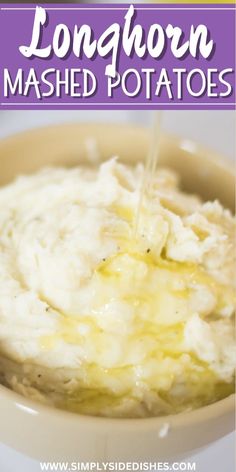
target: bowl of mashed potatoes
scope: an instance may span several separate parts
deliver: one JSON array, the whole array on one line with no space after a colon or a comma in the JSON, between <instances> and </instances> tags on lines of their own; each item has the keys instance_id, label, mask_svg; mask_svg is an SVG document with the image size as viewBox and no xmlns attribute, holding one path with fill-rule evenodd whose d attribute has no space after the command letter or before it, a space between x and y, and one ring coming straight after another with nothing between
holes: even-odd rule
<instances>
[{"instance_id":1,"label":"bowl of mashed potatoes","mask_svg":"<svg viewBox=\"0 0 236 472\"><path fill-rule=\"evenodd\" d=\"M0 440L34 457L46 460L80 460L135 461L168 459L193 452L231 431L233 427L234 389L234 373L236 361L236 349L234 336L235 288L235 266L234 176L232 170L220 159L191 142L163 136L158 170L150 181L151 197L145 194L140 198L145 169L144 160L148 150L149 133L145 128L105 125L79 124L36 130L4 140L0 145L0 411L1 418Z\"/></svg>"}]
</instances>

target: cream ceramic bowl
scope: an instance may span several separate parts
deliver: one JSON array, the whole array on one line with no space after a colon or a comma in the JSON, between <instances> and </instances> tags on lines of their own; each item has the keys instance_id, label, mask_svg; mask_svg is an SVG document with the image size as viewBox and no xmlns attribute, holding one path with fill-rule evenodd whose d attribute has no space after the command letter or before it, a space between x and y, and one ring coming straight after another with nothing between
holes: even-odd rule
<instances>
[{"instance_id":1,"label":"cream ceramic bowl","mask_svg":"<svg viewBox=\"0 0 236 472\"><path fill-rule=\"evenodd\" d=\"M35 403L5 388L0 385L0 441L34 458L47 461L68 461L72 462L87 461L163 461L188 456L232 431L234 426L234 395L216 403L191 412L161 418L137 419L113 419L89 417L58 410ZM118 154L122 160L130 163L142 160L147 153L149 135L147 129L130 126L79 124L40 129L10 138L0 143L0 185L6 184L20 173L32 172L41 167L54 164L71 166L86 160L90 139L95 139L102 160ZM234 199L234 176L232 171L220 158L200 148L192 142L171 137L164 137L162 143L161 162L175 169L181 176L184 190L199 194L205 199L217 198L227 207L233 209ZM164 423L169 423L169 433L162 439L159 434Z\"/></svg>"}]
</instances>

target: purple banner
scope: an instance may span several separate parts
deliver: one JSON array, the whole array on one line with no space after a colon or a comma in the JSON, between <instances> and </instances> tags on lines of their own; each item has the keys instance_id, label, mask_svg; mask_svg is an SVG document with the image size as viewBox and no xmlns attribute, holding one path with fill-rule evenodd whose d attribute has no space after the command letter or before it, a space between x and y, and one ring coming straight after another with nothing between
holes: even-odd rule
<instances>
[{"instance_id":1,"label":"purple banner","mask_svg":"<svg viewBox=\"0 0 236 472\"><path fill-rule=\"evenodd\" d=\"M60 4L34 5L7 4L0 7L0 109L188 109L235 109L235 5L188 5L184 4L166 5L141 4L129 5L113 5L109 4L95 5L64 5Z\"/></svg>"}]
</instances>

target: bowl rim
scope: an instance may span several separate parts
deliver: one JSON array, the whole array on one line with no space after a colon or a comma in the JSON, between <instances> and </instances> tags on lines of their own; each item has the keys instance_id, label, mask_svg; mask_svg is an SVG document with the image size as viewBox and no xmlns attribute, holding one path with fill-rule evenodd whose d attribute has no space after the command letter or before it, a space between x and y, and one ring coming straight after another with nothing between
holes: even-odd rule
<instances>
[{"instance_id":1,"label":"bowl rim","mask_svg":"<svg viewBox=\"0 0 236 472\"><path fill-rule=\"evenodd\" d=\"M57 408L47 405L26 397L0 384L0 412L2 398L9 409L12 406L28 415L44 417L49 421L50 419L69 420L77 423L86 422L86 426L91 426L96 428L100 431L107 431L107 426L114 427L118 430L122 430L124 427L129 430L136 429L144 431L156 430L164 424L168 424L175 429L180 429L184 426L190 426L194 424L202 424L209 420L235 412L236 402L236 394L234 393L221 400L215 402L193 410L181 412L176 414L162 416L139 418L130 418L104 417L89 415L85 415ZM66 128L97 128L101 129L114 128L121 130L128 129L133 131L138 130L147 133L148 127L139 124L127 123L86 122L69 122L62 123L43 126L37 126L27 130L18 132L0 139L0 149L19 140L31 138L46 132L55 132ZM170 133L163 133L164 146L169 139L174 145L191 154L207 154L207 159L235 175L235 168L230 158L223 159L222 155L190 138L186 138ZM182 148L181 143L187 141L193 144L194 151Z\"/></svg>"},{"instance_id":2,"label":"bowl rim","mask_svg":"<svg viewBox=\"0 0 236 472\"><path fill-rule=\"evenodd\" d=\"M39 136L43 133L50 133L57 132L66 128L70 129L74 128L75 129L81 128L85 130L89 128L105 129L107 132L107 128L113 129L115 128L120 130L118 131L127 130L134 132L138 131L147 135L149 127L144 124L136 123L107 122L105 121L100 122L92 121L71 121L67 120L64 122L58 123L54 123L47 125L34 126L30 129L22 130L7 135L0 138L0 152L2 147L9 145L12 145L19 140L32 138ZM203 155L207 154L207 161L213 163L224 170L230 172L236 180L236 170L234 159L227 157L208 146L200 143L192 138L186 138L175 133L163 131L161 139L161 143L165 146L169 143L178 147L184 152L186 152L191 155L198 154ZM235 189L236 187L236 181L235 182Z\"/></svg>"}]
</instances>

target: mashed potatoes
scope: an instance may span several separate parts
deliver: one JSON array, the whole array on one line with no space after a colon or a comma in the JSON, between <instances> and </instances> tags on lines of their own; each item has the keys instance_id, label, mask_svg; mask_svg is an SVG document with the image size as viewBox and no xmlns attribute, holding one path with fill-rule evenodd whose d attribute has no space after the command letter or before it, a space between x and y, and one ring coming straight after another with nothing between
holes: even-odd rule
<instances>
[{"instance_id":1,"label":"mashed potatoes","mask_svg":"<svg viewBox=\"0 0 236 472\"><path fill-rule=\"evenodd\" d=\"M229 211L224 209L217 201L205 203L180 191L176 176L168 170L159 170L155 178L152 201L144 198L137 233L134 228L143 174L142 164L131 169L112 159L96 169L77 168L71 169L56 168L43 170L32 176L19 177L15 182L0 190L0 378L2 383L22 394L59 407L87 414L111 416L141 417L174 413L208 404L233 392L233 376L236 359L233 318L235 306L234 287L234 221Z\"/></svg>"}]
</instances>

